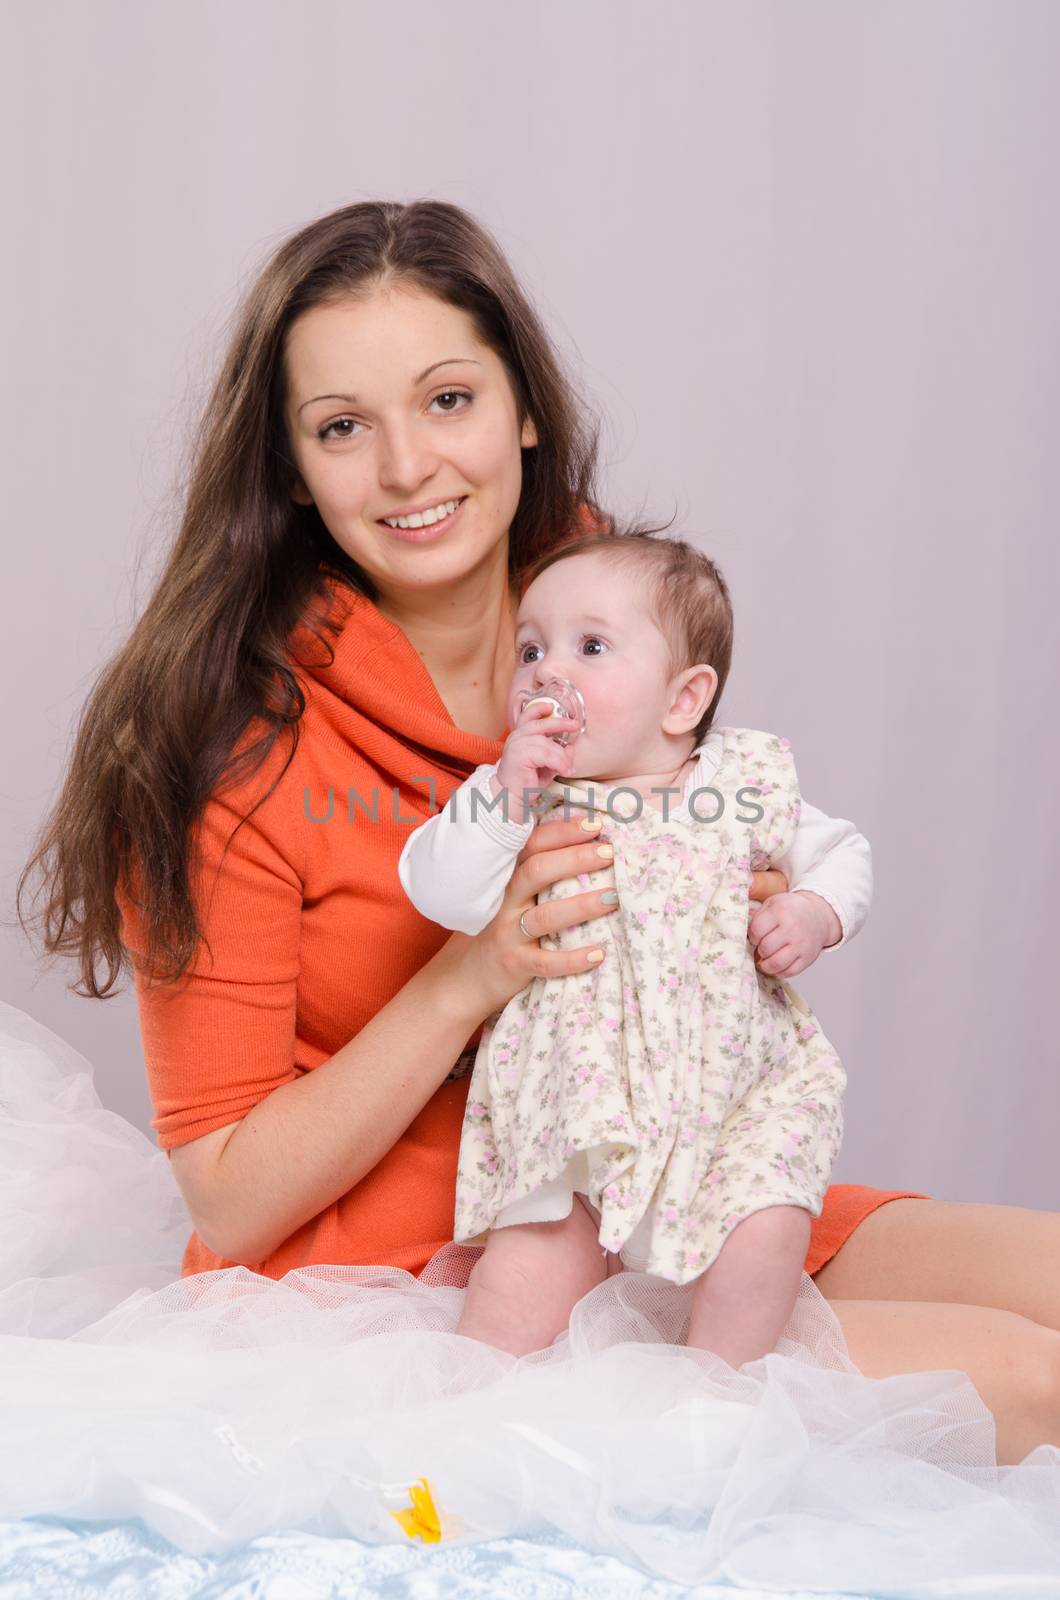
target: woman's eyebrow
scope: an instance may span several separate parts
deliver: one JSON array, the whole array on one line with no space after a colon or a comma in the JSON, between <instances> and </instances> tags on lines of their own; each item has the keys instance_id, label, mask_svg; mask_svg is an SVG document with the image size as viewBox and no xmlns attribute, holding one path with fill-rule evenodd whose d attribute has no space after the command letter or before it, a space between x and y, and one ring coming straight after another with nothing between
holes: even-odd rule
<instances>
[{"instance_id":1,"label":"woman's eyebrow","mask_svg":"<svg viewBox=\"0 0 1060 1600\"><path fill-rule=\"evenodd\" d=\"M467 363L481 365L475 358L459 357L457 358L447 358L432 365L426 369L413 380L413 387L424 381L433 372L444 365ZM306 406L320 400L337 400L353 404L357 404L357 396L351 393L332 393L313 397L302 403L298 408L299 413Z\"/></svg>"}]
</instances>

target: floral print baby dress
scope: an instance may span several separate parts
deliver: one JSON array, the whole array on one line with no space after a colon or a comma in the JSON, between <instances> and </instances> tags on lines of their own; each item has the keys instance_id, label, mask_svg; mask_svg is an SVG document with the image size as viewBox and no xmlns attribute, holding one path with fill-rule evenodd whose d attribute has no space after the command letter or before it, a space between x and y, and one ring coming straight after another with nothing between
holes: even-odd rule
<instances>
[{"instance_id":1,"label":"floral print baby dress","mask_svg":"<svg viewBox=\"0 0 1060 1600\"><path fill-rule=\"evenodd\" d=\"M789 741L759 730L724 727L721 760L709 788L671 796L668 817L630 789L555 781L546 793L555 806L601 814L615 851L613 866L544 888L540 901L613 885L620 898L616 913L543 937L545 949L602 944L606 959L580 975L535 979L484 1025L469 1089L458 1164L454 1239L467 1240L489 1228L568 1215L577 1189L600 1211L600 1243L633 1267L683 1285L705 1272L738 1222L763 1207L793 1203L818 1216L842 1135L843 1067L810 1009L787 982L758 973L748 934L750 874L783 855L792 843L802 804Z\"/></svg>"}]
</instances>

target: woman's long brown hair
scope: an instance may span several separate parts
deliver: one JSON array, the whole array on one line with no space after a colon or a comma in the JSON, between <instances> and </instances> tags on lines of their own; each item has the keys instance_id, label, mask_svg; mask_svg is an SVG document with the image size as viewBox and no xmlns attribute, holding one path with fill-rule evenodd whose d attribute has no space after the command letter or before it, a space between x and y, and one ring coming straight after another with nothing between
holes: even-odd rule
<instances>
[{"instance_id":1,"label":"woman's long brown hair","mask_svg":"<svg viewBox=\"0 0 1060 1600\"><path fill-rule=\"evenodd\" d=\"M65 780L16 887L16 909L24 931L37 924L46 953L77 957L81 976L72 993L106 998L126 964L117 889L132 889L146 935L144 960L154 981L177 982L202 937L189 883L189 832L213 791L254 775L286 729L291 750L266 799L294 755L305 700L290 662L290 633L297 624L328 646L327 579L334 576L374 601L373 582L332 539L316 510L291 501L295 470L284 422L284 341L292 322L312 307L389 279L420 288L466 312L507 369L522 421L532 417L540 443L523 453L523 487L509 537L512 582L525 565L591 519L604 526L595 494L597 430L561 367L550 340L493 237L475 219L451 203L361 203L335 210L292 236L272 255L238 311L227 354L193 440L188 490L179 530L154 592L127 641L97 677L79 718ZM24 917L23 896L32 875L39 876L38 909Z\"/></svg>"}]
</instances>

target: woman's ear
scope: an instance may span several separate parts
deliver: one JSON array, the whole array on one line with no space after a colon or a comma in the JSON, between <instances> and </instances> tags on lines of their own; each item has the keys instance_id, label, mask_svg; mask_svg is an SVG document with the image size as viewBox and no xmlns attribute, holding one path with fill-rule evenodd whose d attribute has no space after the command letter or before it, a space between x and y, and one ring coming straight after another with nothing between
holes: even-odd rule
<instances>
[{"instance_id":1,"label":"woman's ear","mask_svg":"<svg viewBox=\"0 0 1060 1600\"><path fill-rule=\"evenodd\" d=\"M533 420L528 416L523 424L520 443L523 449L532 448L538 446L538 434Z\"/></svg>"},{"instance_id":2,"label":"woman's ear","mask_svg":"<svg viewBox=\"0 0 1060 1600\"><path fill-rule=\"evenodd\" d=\"M314 502L301 476L295 473L290 493L290 499L301 506L311 506Z\"/></svg>"}]
</instances>

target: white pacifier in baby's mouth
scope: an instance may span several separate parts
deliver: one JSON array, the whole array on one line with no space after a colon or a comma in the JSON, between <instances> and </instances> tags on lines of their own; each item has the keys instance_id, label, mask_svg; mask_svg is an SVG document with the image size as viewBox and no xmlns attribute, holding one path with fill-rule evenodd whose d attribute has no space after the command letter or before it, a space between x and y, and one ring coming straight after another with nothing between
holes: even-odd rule
<instances>
[{"instance_id":1,"label":"white pacifier in baby's mouth","mask_svg":"<svg viewBox=\"0 0 1060 1600\"><path fill-rule=\"evenodd\" d=\"M549 735L557 742L565 746L577 739L585 730L587 717L584 700L578 689L566 678L555 676L548 680L538 689L524 692L520 699L517 716L522 717L528 706L542 703L549 706L550 715L566 717L577 721L581 724L577 730L565 730Z\"/></svg>"}]
</instances>

